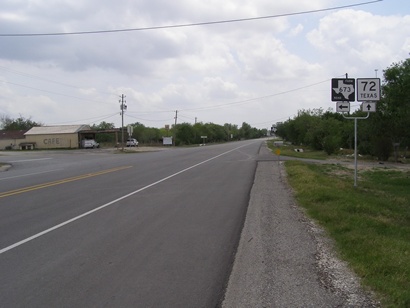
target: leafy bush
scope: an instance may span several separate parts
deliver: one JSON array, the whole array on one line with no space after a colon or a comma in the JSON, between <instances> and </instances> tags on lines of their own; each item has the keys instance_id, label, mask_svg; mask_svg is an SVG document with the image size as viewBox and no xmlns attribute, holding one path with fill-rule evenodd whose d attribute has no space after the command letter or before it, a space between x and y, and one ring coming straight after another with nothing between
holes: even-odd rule
<instances>
[{"instance_id":1,"label":"leafy bush","mask_svg":"<svg viewBox=\"0 0 410 308\"><path fill-rule=\"evenodd\" d=\"M374 147L375 155L379 160L383 161L387 161L391 155L393 149L391 140L387 137L383 136L384 137L375 138L374 143Z\"/></svg>"}]
</instances>

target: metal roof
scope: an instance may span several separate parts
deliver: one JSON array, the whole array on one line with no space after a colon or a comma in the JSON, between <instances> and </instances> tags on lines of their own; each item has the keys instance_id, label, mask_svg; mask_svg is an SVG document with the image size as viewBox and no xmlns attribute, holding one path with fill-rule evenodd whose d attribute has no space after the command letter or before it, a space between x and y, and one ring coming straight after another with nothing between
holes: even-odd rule
<instances>
[{"instance_id":1,"label":"metal roof","mask_svg":"<svg viewBox=\"0 0 410 308\"><path fill-rule=\"evenodd\" d=\"M21 130L7 131L1 130L0 133L0 140L5 139L3 140L16 139L23 139L25 138L24 134L28 131L26 130Z\"/></svg>"},{"instance_id":2,"label":"metal roof","mask_svg":"<svg viewBox=\"0 0 410 308\"><path fill-rule=\"evenodd\" d=\"M28 135L38 135L57 134L71 134L86 130L90 130L90 126L88 125L62 125L60 126L46 126L34 127L25 133L26 137Z\"/></svg>"}]
</instances>

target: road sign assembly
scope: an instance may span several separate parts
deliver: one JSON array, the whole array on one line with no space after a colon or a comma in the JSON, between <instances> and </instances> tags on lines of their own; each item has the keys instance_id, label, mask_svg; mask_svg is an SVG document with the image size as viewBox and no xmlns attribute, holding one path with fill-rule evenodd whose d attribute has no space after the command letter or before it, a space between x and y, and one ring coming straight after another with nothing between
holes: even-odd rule
<instances>
[{"instance_id":1,"label":"road sign assembly","mask_svg":"<svg viewBox=\"0 0 410 308\"><path fill-rule=\"evenodd\" d=\"M376 112L376 101L380 100L381 93L380 90L380 78L357 78L357 86L355 89L356 80L352 78L347 78L348 76L346 73L346 78L342 79L338 78L333 78L331 81L331 100L336 102L336 111L342 113L344 119L354 119L354 163L355 167L354 178L354 186L357 187L357 121L361 119L367 119L371 112ZM357 101L362 102L362 111L368 112L366 117L349 117L344 114L350 112L350 102L355 101L356 95L356 89L357 91Z\"/></svg>"},{"instance_id":2,"label":"road sign assembly","mask_svg":"<svg viewBox=\"0 0 410 308\"><path fill-rule=\"evenodd\" d=\"M351 78L333 78L331 81L331 100L334 101L355 101L355 79Z\"/></svg>"}]
</instances>

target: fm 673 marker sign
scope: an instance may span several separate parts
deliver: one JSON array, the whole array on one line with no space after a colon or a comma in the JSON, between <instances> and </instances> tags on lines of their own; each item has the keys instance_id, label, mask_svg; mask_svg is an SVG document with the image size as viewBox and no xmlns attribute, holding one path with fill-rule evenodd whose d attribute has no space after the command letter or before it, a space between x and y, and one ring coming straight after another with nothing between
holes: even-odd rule
<instances>
[{"instance_id":1,"label":"fm 673 marker sign","mask_svg":"<svg viewBox=\"0 0 410 308\"><path fill-rule=\"evenodd\" d=\"M355 101L355 79L353 78L345 78L343 79L335 78L331 80L331 93L332 93L331 97L332 101Z\"/></svg>"}]
</instances>

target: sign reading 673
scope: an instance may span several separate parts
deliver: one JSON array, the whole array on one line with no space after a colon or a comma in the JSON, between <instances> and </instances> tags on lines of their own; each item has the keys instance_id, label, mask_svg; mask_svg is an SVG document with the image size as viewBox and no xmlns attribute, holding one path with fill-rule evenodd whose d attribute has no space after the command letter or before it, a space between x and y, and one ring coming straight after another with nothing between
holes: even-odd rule
<instances>
[{"instance_id":1,"label":"sign reading 673","mask_svg":"<svg viewBox=\"0 0 410 308\"><path fill-rule=\"evenodd\" d=\"M351 78L346 78L342 79L338 78L335 78L331 80L331 90L332 96L331 94L332 101L355 101L355 79Z\"/></svg>"}]
</instances>

